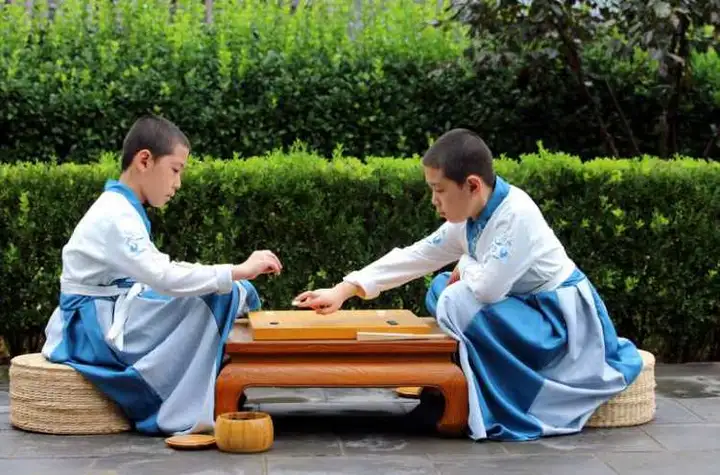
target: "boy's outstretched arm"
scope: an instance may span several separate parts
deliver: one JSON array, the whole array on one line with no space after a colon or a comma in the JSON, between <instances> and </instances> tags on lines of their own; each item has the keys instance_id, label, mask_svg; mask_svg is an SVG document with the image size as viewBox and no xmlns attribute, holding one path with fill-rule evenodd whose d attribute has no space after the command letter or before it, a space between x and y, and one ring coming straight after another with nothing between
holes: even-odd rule
<instances>
[{"instance_id":1,"label":"boy's outstretched arm","mask_svg":"<svg viewBox=\"0 0 720 475\"><path fill-rule=\"evenodd\" d=\"M359 296L366 299L376 298L381 292L400 286L417 278L423 276L459 259L463 253L461 237L463 227L457 224L445 223L434 233L410 246L394 249L379 259L360 270L352 272L345 277L342 282L331 288L305 292L295 297L293 304L302 308L313 308L319 313L327 314L338 310L346 300L354 296Z\"/></svg>"},{"instance_id":2,"label":"boy's outstretched arm","mask_svg":"<svg viewBox=\"0 0 720 475\"><path fill-rule=\"evenodd\" d=\"M104 254L121 275L128 276L136 281L147 285L162 294L179 297L204 295L210 293L227 293L231 291L234 280L252 279L261 274L282 272L282 265L277 257L270 251L256 251L246 261L239 265L227 264L204 265L175 262L166 254L159 251L151 241L145 227L133 216L113 221L106 231Z\"/></svg>"}]
</instances>

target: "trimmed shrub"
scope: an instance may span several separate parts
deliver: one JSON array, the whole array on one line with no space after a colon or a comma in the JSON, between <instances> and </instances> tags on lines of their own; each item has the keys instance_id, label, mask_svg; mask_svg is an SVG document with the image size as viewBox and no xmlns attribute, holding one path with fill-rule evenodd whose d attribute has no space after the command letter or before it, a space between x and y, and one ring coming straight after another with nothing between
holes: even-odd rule
<instances>
[{"instance_id":1,"label":"trimmed shrub","mask_svg":"<svg viewBox=\"0 0 720 475\"><path fill-rule=\"evenodd\" d=\"M504 157L497 160L497 171L512 183L526 189L539 204L571 256L601 291L620 333L655 353L664 361L720 359L720 261L716 251L720 244L720 165L686 158L669 161L648 157L634 160L595 160L583 164L577 157L541 151L512 160ZM332 285L350 271L364 265L396 246L408 245L433 231L441 223L431 205L418 158L369 158L366 163L339 155L329 161L298 148L287 155L276 153L246 160L195 159L186 172L182 188L170 206L149 212L158 247L178 260L241 263L255 248L275 250L286 268L282 276L255 280L267 308L287 309L293 296L306 289ZM110 153L99 164L0 164L0 316L0 331L13 353L37 350L44 326L58 300L61 250L81 216L101 191L105 179L117 176L118 159ZM347 308L403 307L427 316L423 303L428 276L388 292L373 301L350 300Z\"/></svg>"}]
</instances>

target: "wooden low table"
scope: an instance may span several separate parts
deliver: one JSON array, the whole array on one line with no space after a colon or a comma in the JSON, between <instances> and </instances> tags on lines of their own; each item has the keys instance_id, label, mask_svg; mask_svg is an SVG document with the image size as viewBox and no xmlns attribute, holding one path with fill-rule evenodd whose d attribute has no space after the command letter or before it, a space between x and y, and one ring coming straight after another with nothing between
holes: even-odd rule
<instances>
[{"instance_id":1,"label":"wooden low table","mask_svg":"<svg viewBox=\"0 0 720 475\"><path fill-rule=\"evenodd\" d=\"M238 410L245 388L254 387L389 387L413 386L438 388L445 400L444 411L436 426L441 435L461 436L467 424L468 409L467 382L460 368L451 359L457 348L457 342L449 337L443 339L383 341L325 340L253 341L247 321L236 322L224 350L231 359L221 371L216 384L215 415ZM433 333L442 333L432 320Z\"/></svg>"}]
</instances>

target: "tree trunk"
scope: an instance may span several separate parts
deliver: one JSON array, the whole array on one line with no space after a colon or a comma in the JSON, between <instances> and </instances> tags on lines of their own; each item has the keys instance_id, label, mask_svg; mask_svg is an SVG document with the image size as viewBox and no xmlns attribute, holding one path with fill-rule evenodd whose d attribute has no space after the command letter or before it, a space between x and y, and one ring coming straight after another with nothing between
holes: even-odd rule
<instances>
[{"instance_id":1,"label":"tree trunk","mask_svg":"<svg viewBox=\"0 0 720 475\"><path fill-rule=\"evenodd\" d=\"M618 157L619 153L615 144L614 139L609 132L601 111L585 83L586 79L582 68L581 59L572 42L567 36L566 31L558 30L565 48L565 54L570 68L575 75L582 92L591 105L596 119L599 125L605 141L613 156Z\"/></svg>"},{"instance_id":2,"label":"tree trunk","mask_svg":"<svg viewBox=\"0 0 720 475\"><path fill-rule=\"evenodd\" d=\"M673 76L673 87L668 107L668 127L667 148L674 154L678 153L679 114L680 100L683 84L683 80L689 53L688 43L686 33L688 25L688 18L684 15L680 15L680 24L676 33L677 41L672 41L679 45L677 53L673 49L671 52L682 58L682 62L674 61Z\"/></svg>"},{"instance_id":3,"label":"tree trunk","mask_svg":"<svg viewBox=\"0 0 720 475\"><path fill-rule=\"evenodd\" d=\"M709 158L711 151L716 141L720 140L720 124L717 124L716 128L714 132L708 142L704 150L703 154L703 158Z\"/></svg>"},{"instance_id":4,"label":"tree trunk","mask_svg":"<svg viewBox=\"0 0 720 475\"><path fill-rule=\"evenodd\" d=\"M608 80L606 78L604 81L606 85L607 90L610 95L616 110L620 117L626 132L631 143L633 148L633 152L635 156L640 156L641 154L639 147L632 131L632 128L625 115L616 97Z\"/></svg>"},{"instance_id":5,"label":"tree trunk","mask_svg":"<svg viewBox=\"0 0 720 475\"><path fill-rule=\"evenodd\" d=\"M213 0L205 0L205 23L210 25L213 21Z\"/></svg>"}]
</instances>

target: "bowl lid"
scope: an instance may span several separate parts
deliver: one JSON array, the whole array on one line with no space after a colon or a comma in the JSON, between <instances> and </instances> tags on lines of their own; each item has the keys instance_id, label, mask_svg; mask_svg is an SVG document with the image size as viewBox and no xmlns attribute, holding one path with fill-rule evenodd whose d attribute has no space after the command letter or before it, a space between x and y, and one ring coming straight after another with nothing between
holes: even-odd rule
<instances>
[{"instance_id":1,"label":"bowl lid","mask_svg":"<svg viewBox=\"0 0 720 475\"><path fill-rule=\"evenodd\" d=\"M215 444L215 438L213 435L203 434L189 434L187 435L183 435L173 436L165 439L165 443L169 446L176 449L203 449L211 447Z\"/></svg>"}]
</instances>

